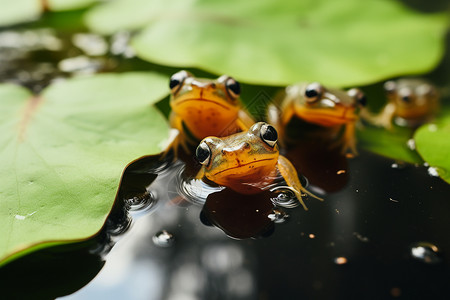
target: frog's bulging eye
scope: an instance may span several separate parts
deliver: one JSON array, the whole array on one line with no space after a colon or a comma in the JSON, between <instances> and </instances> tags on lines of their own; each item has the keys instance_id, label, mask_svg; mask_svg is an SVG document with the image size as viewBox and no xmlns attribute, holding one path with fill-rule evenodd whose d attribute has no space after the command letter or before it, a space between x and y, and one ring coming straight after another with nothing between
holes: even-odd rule
<instances>
[{"instance_id":1,"label":"frog's bulging eye","mask_svg":"<svg viewBox=\"0 0 450 300\"><path fill-rule=\"evenodd\" d=\"M399 95L401 100L406 104L410 103L412 100L413 95L412 91L408 88L403 88L399 90Z\"/></svg>"},{"instance_id":2,"label":"frog's bulging eye","mask_svg":"<svg viewBox=\"0 0 450 300\"><path fill-rule=\"evenodd\" d=\"M395 91L397 87L395 82L393 81L389 81L385 82L383 86L386 93L391 94L393 94Z\"/></svg>"},{"instance_id":3,"label":"frog's bulging eye","mask_svg":"<svg viewBox=\"0 0 450 300\"><path fill-rule=\"evenodd\" d=\"M323 88L321 84L317 82L313 82L313 83L307 85L305 89L304 96L305 100L309 103L313 103L319 100L321 97L323 93Z\"/></svg>"},{"instance_id":4,"label":"frog's bulging eye","mask_svg":"<svg viewBox=\"0 0 450 300\"><path fill-rule=\"evenodd\" d=\"M261 128L260 135L263 141L271 147L274 147L277 141L278 137L278 135L276 129L272 126L268 124L264 124Z\"/></svg>"},{"instance_id":5,"label":"frog's bulging eye","mask_svg":"<svg viewBox=\"0 0 450 300\"><path fill-rule=\"evenodd\" d=\"M187 77L192 76L187 71L183 70L172 75L172 76L170 79L169 86L171 90L171 93L174 94L178 92L181 88L182 85L184 81Z\"/></svg>"},{"instance_id":6,"label":"frog's bulging eye","mask_svg":"<svg viewBox=\"0 0 450 300\"><path fill-rule=\"evenodd\" d=\"M231 98L235 99L239 97L241 91L239 82L234 79L231 77L230 77L226 80L225 84L227 92Z\"/></svg>"},{"instance_id":7,"label":"frog's bulging eye","mask_svg":"<svg viewBox=\"0 0 450 300\"><path fill-rule=\"evenodd\" d=\"M355 99L356 103L358 103L360 106L365 107L367 104L367 99L364 93L360 89L356 88L353 88L347 91L347 93L348 95L354 99Z\"/></svg>"},{"instance_id":8,"label":"frog's bulging eye","mask_svg":"<svg viewBox=\"0 0 450 300\"><path fill-rule=\"evenodd\" d=\"M200 143L196 150L196 157L200 164L204 165L208 165L210 160L211 155L211 151L207 143L203 142L201 143Z\"/></svg>"}]
</instances>

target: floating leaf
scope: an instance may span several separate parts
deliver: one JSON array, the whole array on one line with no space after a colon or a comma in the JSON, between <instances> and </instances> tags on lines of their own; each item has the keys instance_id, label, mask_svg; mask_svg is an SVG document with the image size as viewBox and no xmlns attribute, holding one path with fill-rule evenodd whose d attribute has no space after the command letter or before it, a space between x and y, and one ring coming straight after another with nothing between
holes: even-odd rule
<instances>
[{"instance_id":1,"label":"floating leaf","mask_svg":"<svg viewBox=\"0 0 450 300\"><path fill-rule=\"evenodd\" d=\"M70 10L77 9L89 6L90 5L99 1L100 0L46 0L48 4L50 10L55 11Z\"/></svg>"},{"instance_id":2,"label":"floating leaf","mask_svg":"<svg viewBox=\"0 0 450 300\"><path fill-rule=\"evenodd\" d=\"M412 137L412 129L395 126L390 131L383 128L367 126L358 132L358 137L359 147L384 156L397 160L412 163L420 163L423 161L413 148L414 148ZM413 145L408 145L409 142Z\"/></svg>"},{"instance_id":3,"label":"floating leaf","mask_svg":"<svg viewBox=\"0 0 450 300\"><path fill-rule=\"evenodd\" d=\"M38 18L44 10L48 9L54 11L77 9L91 5L93 3L98 2L98 0L21 0L7 1L5 0L0 3L1 7L0 12L0 26L14 25L15 24L25 22L32 21Z\"/></svg>"},{"instance_id":4,"label":"floating leaf","mask_svg":"<svg viewBox=\"0 0 450 300\"><path fill-rule=\"evenodd\" d=\"M138 56L149 61L165 65L180 67L196 67L218 74L229 73L243 82L272 85L286 85L296 81L317 80L333 86L359 85L398 75L428 71L437 64L443 53L443 41L448 21L447 16L418 14L394 1L372 0L363 1L353 0L331 1L327 0L301 1L293 0L248 2L235 0L205 1L160 0L121 0L97 7L85 16L88 26L101 33L111 34L118 30L146 28L131 41Z\"/></svg>"},{"instance_id":5,"label":"floating leaf","mask_svg":"<svg viewBox=\"0 0 450 300\"><path fill-rule=\"evenodd\" d=\"M0 116L1 124L0 155L2 186L0 194L0 264L30 251L57 243L86 239L96 233L101 227L113 203L122 171L129 162L143 155L160 152L159 143L168 136L168 123L151 104L167 95L167 77L152 73L126 73L121 75L113 74L96 75L88 78L77 78L54 84L46 89L38 96L34 96L27 90L21 87L7 84L0 85Z\"/></svg>"},{"instance_id":6,"label":"floating leaf","mask_svg":"<svg viewBox=\"0 0 450 300\"><path fill-rule=\"evenodd\" d=\"M17 0L13 1L1 1L0 18L0 26L4 26L11 25L17 23L30 21L38 18L42 11L41 1L36 0Z\"/></svg>"},{"instance_id":7,"label":"floating leaf","mask_svg":"<svg viewBox=\"0 0 450 300\"><path fill-rule=\"evenodd\" d=\"M450 183L450 110L446 110L447 114L443 114L443 117L435 123L423 125L416 132L414 136L418 152L429 165L437 170L437 172L441 178L443 178L446 182Z\"/></svg>"}]
</instances>

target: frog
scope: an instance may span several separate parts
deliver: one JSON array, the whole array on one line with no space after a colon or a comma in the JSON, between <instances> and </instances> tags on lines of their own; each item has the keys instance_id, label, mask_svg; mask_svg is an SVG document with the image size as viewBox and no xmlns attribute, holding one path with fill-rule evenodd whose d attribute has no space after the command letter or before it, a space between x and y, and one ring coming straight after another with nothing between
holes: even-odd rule
<instances>
[{"instance_id":1,"label":"frog","mask_svg":"<svg viewBox=\"0 0 450 300\"><path fill-rule=\"evenodd\" d=\"M304 193L320 200L324 200L316 196L304 188L300 182L297 171L288 159L279 154L278 138L278 134L275 128L271 125L265 122L257 122L246 131L238 133L225 137L219 137L211 136L202 140L198 146L195 153L196 158L202 166L195 179L206 179L219 185L227 187L241 194L255 194L267 189L271 185L278 175L282 176L286 183L292 190L304 209L308 210L302 197Z\"/></svg>"},{"instance_id":2,"label":"frog","mask_svg":"<svg viewBox=\"0 0 450 300\"><path fill-rule=\"evenodd\" d=\"M288 138L285 133L285 128L295 116L303 121L326 129L326 138L332 140L332 146L339 146L342 153L357 154L355 129L361 112L366 111L366 105L367 101L363 91L357 88L352 88L346 91L336 88L328 88L318 82L303 82L287 86L285 89L277 98L274 104L269 105L267 115L268 122L274 125L279 132L282 140L286 141Z\"/></svg>"},{"instance_id":3,"label":"frog","mask_svg":"<svg viewBox=\"0 0 450 300\"><path fill-rule=\"evenodd\" d=\"M384 83L383 87L388 101L379 114L372 118L374 124L391 130L394 123L400 126L411 127L416 127L430 120L436 112L439 106L439 93L437 89L434 85L422 78L401 78L396 80L389 80Z\"/></svg>"},{"instance_id":4,"label":"frog","mask_svg":"<svg viewBox=\"0 0 450 300\"><path fill-rule=\"evenodd\" d=\"M190 153L189 146L190 143L194 148L199 141L208 136L212 135L221 137L238 132L248 130L254 123L253 117L244 109L240 97L241 88L239 82L232 77L224 74L216 79L195 78L189 71L181 70L171 76L169 85L170 89L170 101L171 113L169 118L171 127L175 130L175 134L173 134L172 141L168 148L173 149L176 155L179 146L181 145L186 152Z\"/></svg>"}]
</instances>

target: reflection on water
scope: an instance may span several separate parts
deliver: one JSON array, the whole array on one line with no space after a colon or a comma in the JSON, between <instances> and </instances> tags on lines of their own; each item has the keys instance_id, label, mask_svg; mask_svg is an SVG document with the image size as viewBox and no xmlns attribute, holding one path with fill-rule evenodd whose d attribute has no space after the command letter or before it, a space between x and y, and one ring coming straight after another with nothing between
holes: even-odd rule
<instances>
[{"instance_id":1,"label":"reflection on water","mask_svg":"<svg viewBox=\"0 0 450 300\"><path fill-rule=\"evenodd\" d=\"M106 265L89 285L64 299L295 299L299 297L309 299L364 298L366 287L371 287L375 299L383 299L398 292L409 299L425 295L439 295L440 290L429 290L427 282L440 287L450 278L450 270L444 249L450 248L443 207L450 209L445 193L450 187L438 179L428 176L426 167L412 167L405 169L393 169L391 161L366 153L349 160L348 185L342 192L327 194L325 202L311 201L309 212L290 206L291 197L285 188L275 189L256 195L240 195L229 189L211 189L204 200L192 202L191 196L199 195L189 182L180 185L180 176L187 173L195 174L195 166L187 166L183 163L176 163L173 168L165 164L155 167L156 157L148 157L133 163L125 175L119 195L132 207L141 205L140 200L152 204L142 206L143 211L125 209L132 219L131 227L123 214L117 213L116 218L126 232L106 256ZM423 232L443 247L437 251L430 244L413 242ZM422 285L408 284L420 275ZM426 265L442 267L434 270L420 269ZM412 265L410 256L424 263ZM432 196L433 201L423 202L425 195ZM437 218L430 222L427 211ZM420 180L424 185L411 185ZM407 171L409 176L397 176ZM112 236L110 245L118 239ZM183 188L190 192L178 193ZM385 174L377 178L372 174Z\"/></svg>"},{"instance_id":2,"label":"reflection on water","mask_svg":"<svg viewBox=\"0 0 450 300\"><path fill-rule=\"evenodd\" d=\"M442 262L441 252L437 246L431 243L427 242L421 242L417 243L413 243L415 244L411 247L411 253L412 257L418 260L428 264L436 264Z\"/></svg>"}]
</instances>

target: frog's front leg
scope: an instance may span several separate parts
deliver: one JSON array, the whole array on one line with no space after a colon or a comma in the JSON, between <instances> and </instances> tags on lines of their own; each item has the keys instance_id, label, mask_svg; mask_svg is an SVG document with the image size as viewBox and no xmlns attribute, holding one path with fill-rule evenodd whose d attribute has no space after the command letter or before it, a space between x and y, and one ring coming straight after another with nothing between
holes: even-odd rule
<instances>
[{"instance_id":1,"label":"frog's front leg","mask_svg":"<svg viewBox=\"0 0 450 300\"><path fill-rule=\"evenodd\" d=\"M352 154L357 156L358 152L356 148L356 140L355 123L350 123L345 125L345 129L343 139L343 147L342 151L344 155L348 150Z\"/></svg>"},{"instance_id":2,"label":"frog's front leg","mask_svg":"<svg viewBox=\"0 0 450 300\"><path fill-rule=\"evenodd\" d=\"M278 169L280 173L286 182L288 186L293 188L296 196L299 201L305 210L309 210L308 209L304 202L302 198L302 192L303 192L323 202L323 199L314 195L310 192L305 189L301 184L299 180L298 175L296 170L292 164L288 159L281 155L278 158Z\"/></svg>"},{"instance_id":3,"label":"frog's front leg","mask_svg":"<svg viewBox=\"0 0 450 300\"><path fill-rule=\"evenodd\" d=\"M381 113L374 117L370 120L375 125L383 127L387 129L391 129L392 127L392 121L394 117L396 110L396 105L392 103L388 103L383 109Z\"/></svg>"},{"instance_id":4,"label":"frog's front leg","mask_svg":"<svg viewBox=\"0 0 450 300\"><path fill-rule=\"evenodd\" d=\"M166 149L163 154L163 158L165 156L172 150L176 159L178 156L178 150L181 145L187 154L190 152L188 144L188 139L184 131L183 123L182 119L174 114L171 114L170 119L170 124L172 128L173 132L170 137Z\"/></svg>"}]
</instances>

